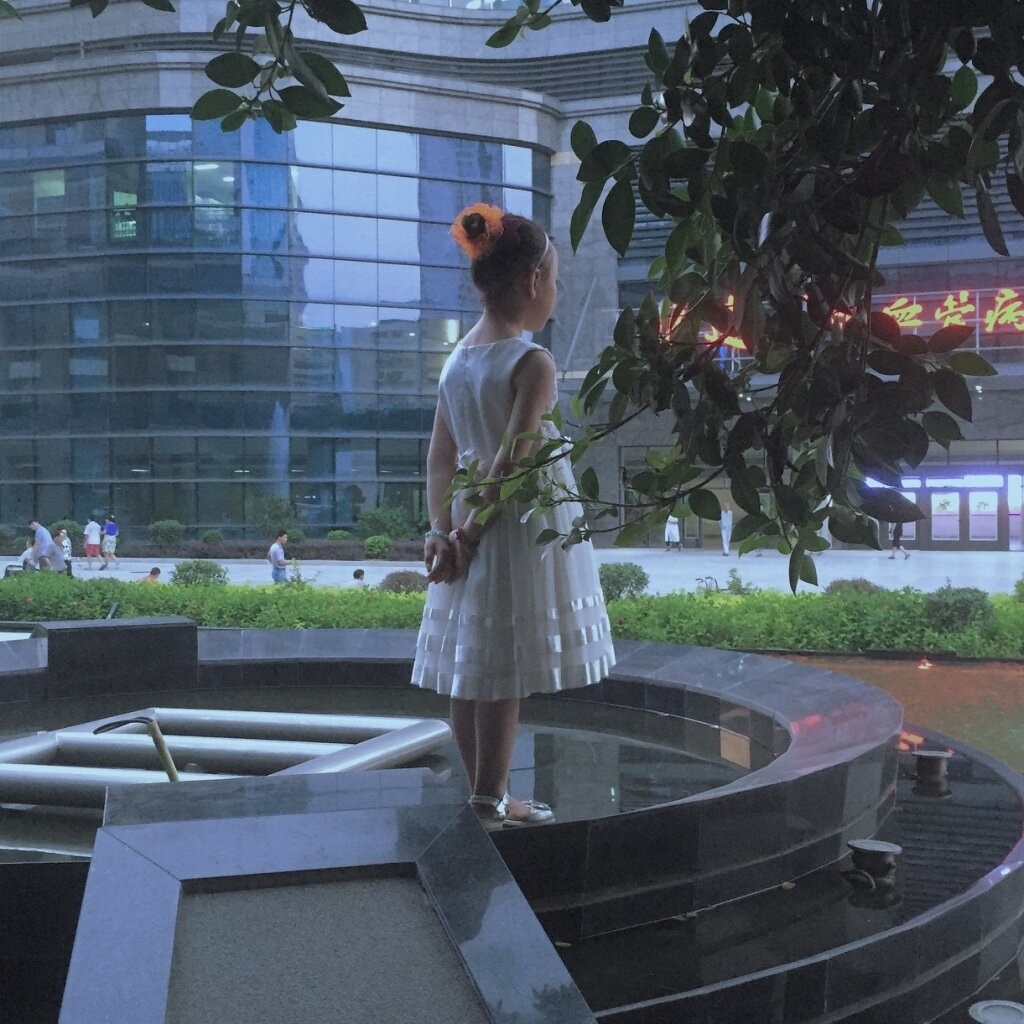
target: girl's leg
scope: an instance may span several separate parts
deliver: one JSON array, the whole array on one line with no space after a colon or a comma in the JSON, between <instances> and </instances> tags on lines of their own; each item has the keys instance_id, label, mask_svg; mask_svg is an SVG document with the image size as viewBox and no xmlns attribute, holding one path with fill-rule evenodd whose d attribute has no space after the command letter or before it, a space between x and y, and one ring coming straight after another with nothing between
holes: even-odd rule
<instances>
[{"instance_id":1,"label":"girl's leg","mask_svg":"<svg viewBox=\"0 0 1024 1024\"><path fill-rule=\"evenodd\" d=\"M475 787L477 770L476 701L452 698L450 704L450 718L455 739L467 777L470 793L476 793Z\"/></svg>"},{"instance_id":2,"label":"girl's leg","mask_svg":"<svg viewBox=\"0 0 1024 1024\"><path fill-rule=\"evenodd\" d=\"M476 701L476 765L474 793L500 799L507 791L509 773L518 724L519 702L518 698L493 701Z\"/></svg>"}]
</instances>

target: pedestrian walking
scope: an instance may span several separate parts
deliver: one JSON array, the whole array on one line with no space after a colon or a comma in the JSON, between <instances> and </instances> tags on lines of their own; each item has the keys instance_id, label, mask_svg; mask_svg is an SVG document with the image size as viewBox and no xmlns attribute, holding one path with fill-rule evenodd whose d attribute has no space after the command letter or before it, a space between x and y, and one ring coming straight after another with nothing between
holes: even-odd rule
<instances>
[{"instance_id":1,"label":"pedestrian walking","mask_svg":"<svg viewBox=\"0 0 1024 1024\"><path fill-rule=\"evenodd\" d=\"M591 543L536 545L537 534L548 529L567 536L583 512L578 502L564 502L529 519L520 506L501 509L499 484L482 492L498 513L485 518L459 494L449 503L448 490L463 459L480 464L482 476L501 481L536 447L532 438L558 436L545 416L554 406L556 373L551 353L522 334L541 330L550 318L557 296L558 256L546 232L535 222L481 203L462 211L451 229L456 242L472 260L471 277L484 305L483 315L455 347L441 371L437 409L426 461L429 526L424 542L424 561L430 582L414 660L412 683L450 697L453 731L470 786L470 803L486 829L545 824L555 817L548 804L510 797L510 771L522 696L583 686L603 679L616 660ZM567 457L546 466L545 474L563 494L577 491Z\"/></svg>"},{"instance_id":2,"label":"pedestrian walking","mask_svg":"<svg viewBox=\"0 0 1024 1024\"><path fill-rule=\"evenodd\" d=\"M88 570L92 570L93 557L102 560L101 549L102 527L91 515L83 529L84 547Z\"/></svg>"},{"instance_id":3,"label":"pedestrian walking","mask_svg":"<svg viewBox=\"0 0 1024 1024\"><path fill-rule=\"evenodd\" d=\"M276 584L281 584L287 582L287 559L284 545L287 543L288 537L287 531L283 530L277 532L275 541L268 550L267 558L272 568L272 581Z\"/></svg>"},{"instance_id":4,"label":"pedestrian walking","mask_svg":"<svg viewBox=\"0 0 1024 1024\"><path fill-rule=\"evenodd\" d=\"M902 552L905 560L910 557L910 553L902 546L903 522L897 522L892 525L891 538L891 544L892 550L889 556L890 560L895 559L897 552Z\"/></svg>"},{"instance_id":5,"label":"pedestrian walking","mask_svg":"<svg viewBox=\"0 0 1024 1024\"><path fill-rule=\"evenodd\" d=\"M680 528L679 518L671 514L666 521L664 529L664 534L665 552L674 549L681 551Z\"/></svg>"},{"instance_id":6,"label":"pedestrian walking","mask_svg":"<svg viewBox=\"0 0 1024 1024\"><path fill-rule=\"evenodd\" d=\"M119 531L119 527L113 515L107 515L104 522L101 544L102 563L99 570L106 570L113 561L119 566L119 560L116 555Z\"/></svg>"},{"instance_id":7,"label":"pedestrian walking","mask_svg":"<svg viewBox=\"0 0 1024 1024\"><path fill-rule=\"evenodd\" d=\"M728 556L730 552L730 547L733 524L733 514L730 503L726 503L722 508L720 515L720 525L723 556Z\"/></svg>"}]
</instances>

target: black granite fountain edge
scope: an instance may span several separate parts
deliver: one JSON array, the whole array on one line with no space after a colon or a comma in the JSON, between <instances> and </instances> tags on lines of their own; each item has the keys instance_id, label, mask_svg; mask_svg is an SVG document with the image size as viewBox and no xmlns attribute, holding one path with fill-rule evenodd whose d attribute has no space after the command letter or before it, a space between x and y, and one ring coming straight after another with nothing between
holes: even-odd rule
<instances>
[{"instance_id":1,"label":"black granite fountain edge","mask_svg":"<svg viewBox=\"0 0 1024 1024\"><path fill-rule=\"evenodd\" d=\"M903 720L900 706L884 693L847 677L772 657L729 651L622 641L617 645L618 665L611 676L597 685L557 695L557 701L581 700L640 709L718 728L721 742L775 751L776 759L731 784L682 800L592 821L563 822L543 830L519 830L494 836L502 856L554 935L576 939L706 907L764 889L839 860L847 840L873 834L891 807L896 775L895 740ZM197 629L188 619L162 619L40 623L35 632L48 646L47 670L0 675L0 701L112 694L147 694L170 688L199 690L291 686L407 686L416 634L405 630L289 630Z\"/></svg>"},{"instance_id":2,"label":"black granite fountain edge","mask_svg":"<svg viewBox=\"0 0 1024 1024\"><path fill-rule=\"evenodd\" d=\"M707 1021L716 1024L753 1020L782 1024L802 1024L809 1021L849 1024L925 1024L982 988L1024 950L1024 836L999 864L960 894L895 927L791 963L688 992L595 1013L601 1024L663 1024L667 1020ZM986 753L949 736L916 727L934 749L953 749L963 758L984 765L1015 793L1024 808L1024 776Z\"/></svg>"}]
</instances>

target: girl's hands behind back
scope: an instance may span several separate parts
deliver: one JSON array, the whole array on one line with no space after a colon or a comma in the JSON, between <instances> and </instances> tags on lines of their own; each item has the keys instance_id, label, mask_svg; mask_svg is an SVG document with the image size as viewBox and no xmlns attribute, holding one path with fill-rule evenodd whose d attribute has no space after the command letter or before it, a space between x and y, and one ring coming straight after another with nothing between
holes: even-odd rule
<instances>
[{"instance_id":1,"label":"girl's hands behind back","mask_svg":"<svg viewBox=\"0 0 1024 1024\"><path fill-rule=\"evenodd\" d=\"M431 537L426 540L424 547L424 562L427 573L428 583L453 583L456 565L455 546L446 537Z\"/></svg>"}]
</instances>

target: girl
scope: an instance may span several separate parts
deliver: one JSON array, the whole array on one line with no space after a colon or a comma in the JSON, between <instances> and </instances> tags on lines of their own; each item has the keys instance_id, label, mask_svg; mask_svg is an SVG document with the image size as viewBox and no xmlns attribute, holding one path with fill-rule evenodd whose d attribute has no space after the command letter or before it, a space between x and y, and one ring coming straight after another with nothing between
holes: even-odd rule
<instances>
[{"instance_id":1,"label":"girl","mask_svg":"<svg viewBox=\"0 0 1024 1024\"><path fill-rule=\"evenodd\" d=\"M555 367L548 351L521 336L544 328L555 306L559 259L546 233L532 221L479 203L462 211L452 227L453 238L472 260L472 279L482 299L483 315L450 355L439 379L439 399L427 459L427 494L431 528L425 536L424 558L430 582L413 671L413 683L450 696L452 726L470 786L470 802L488 829L553 821L548 805L509 796L509 775L521 698L535 692L553 692L598 682L614 664L610 630L592 550L587 542L562 550L558 545L538 546L534 538L547 527L566 534L582 509L572 501L523 522L524 507L507 507L482 523L457 495L450 508L445 503L456 469L476 463L488 478L505 478L534 446L520 435L539 431L555 437L551 423L542 419L555 402ZM566 458L546 469L554 484L575 490ZM484 494L489 501L497 500L496 486Z\"/></svg>"}]
</instances>

